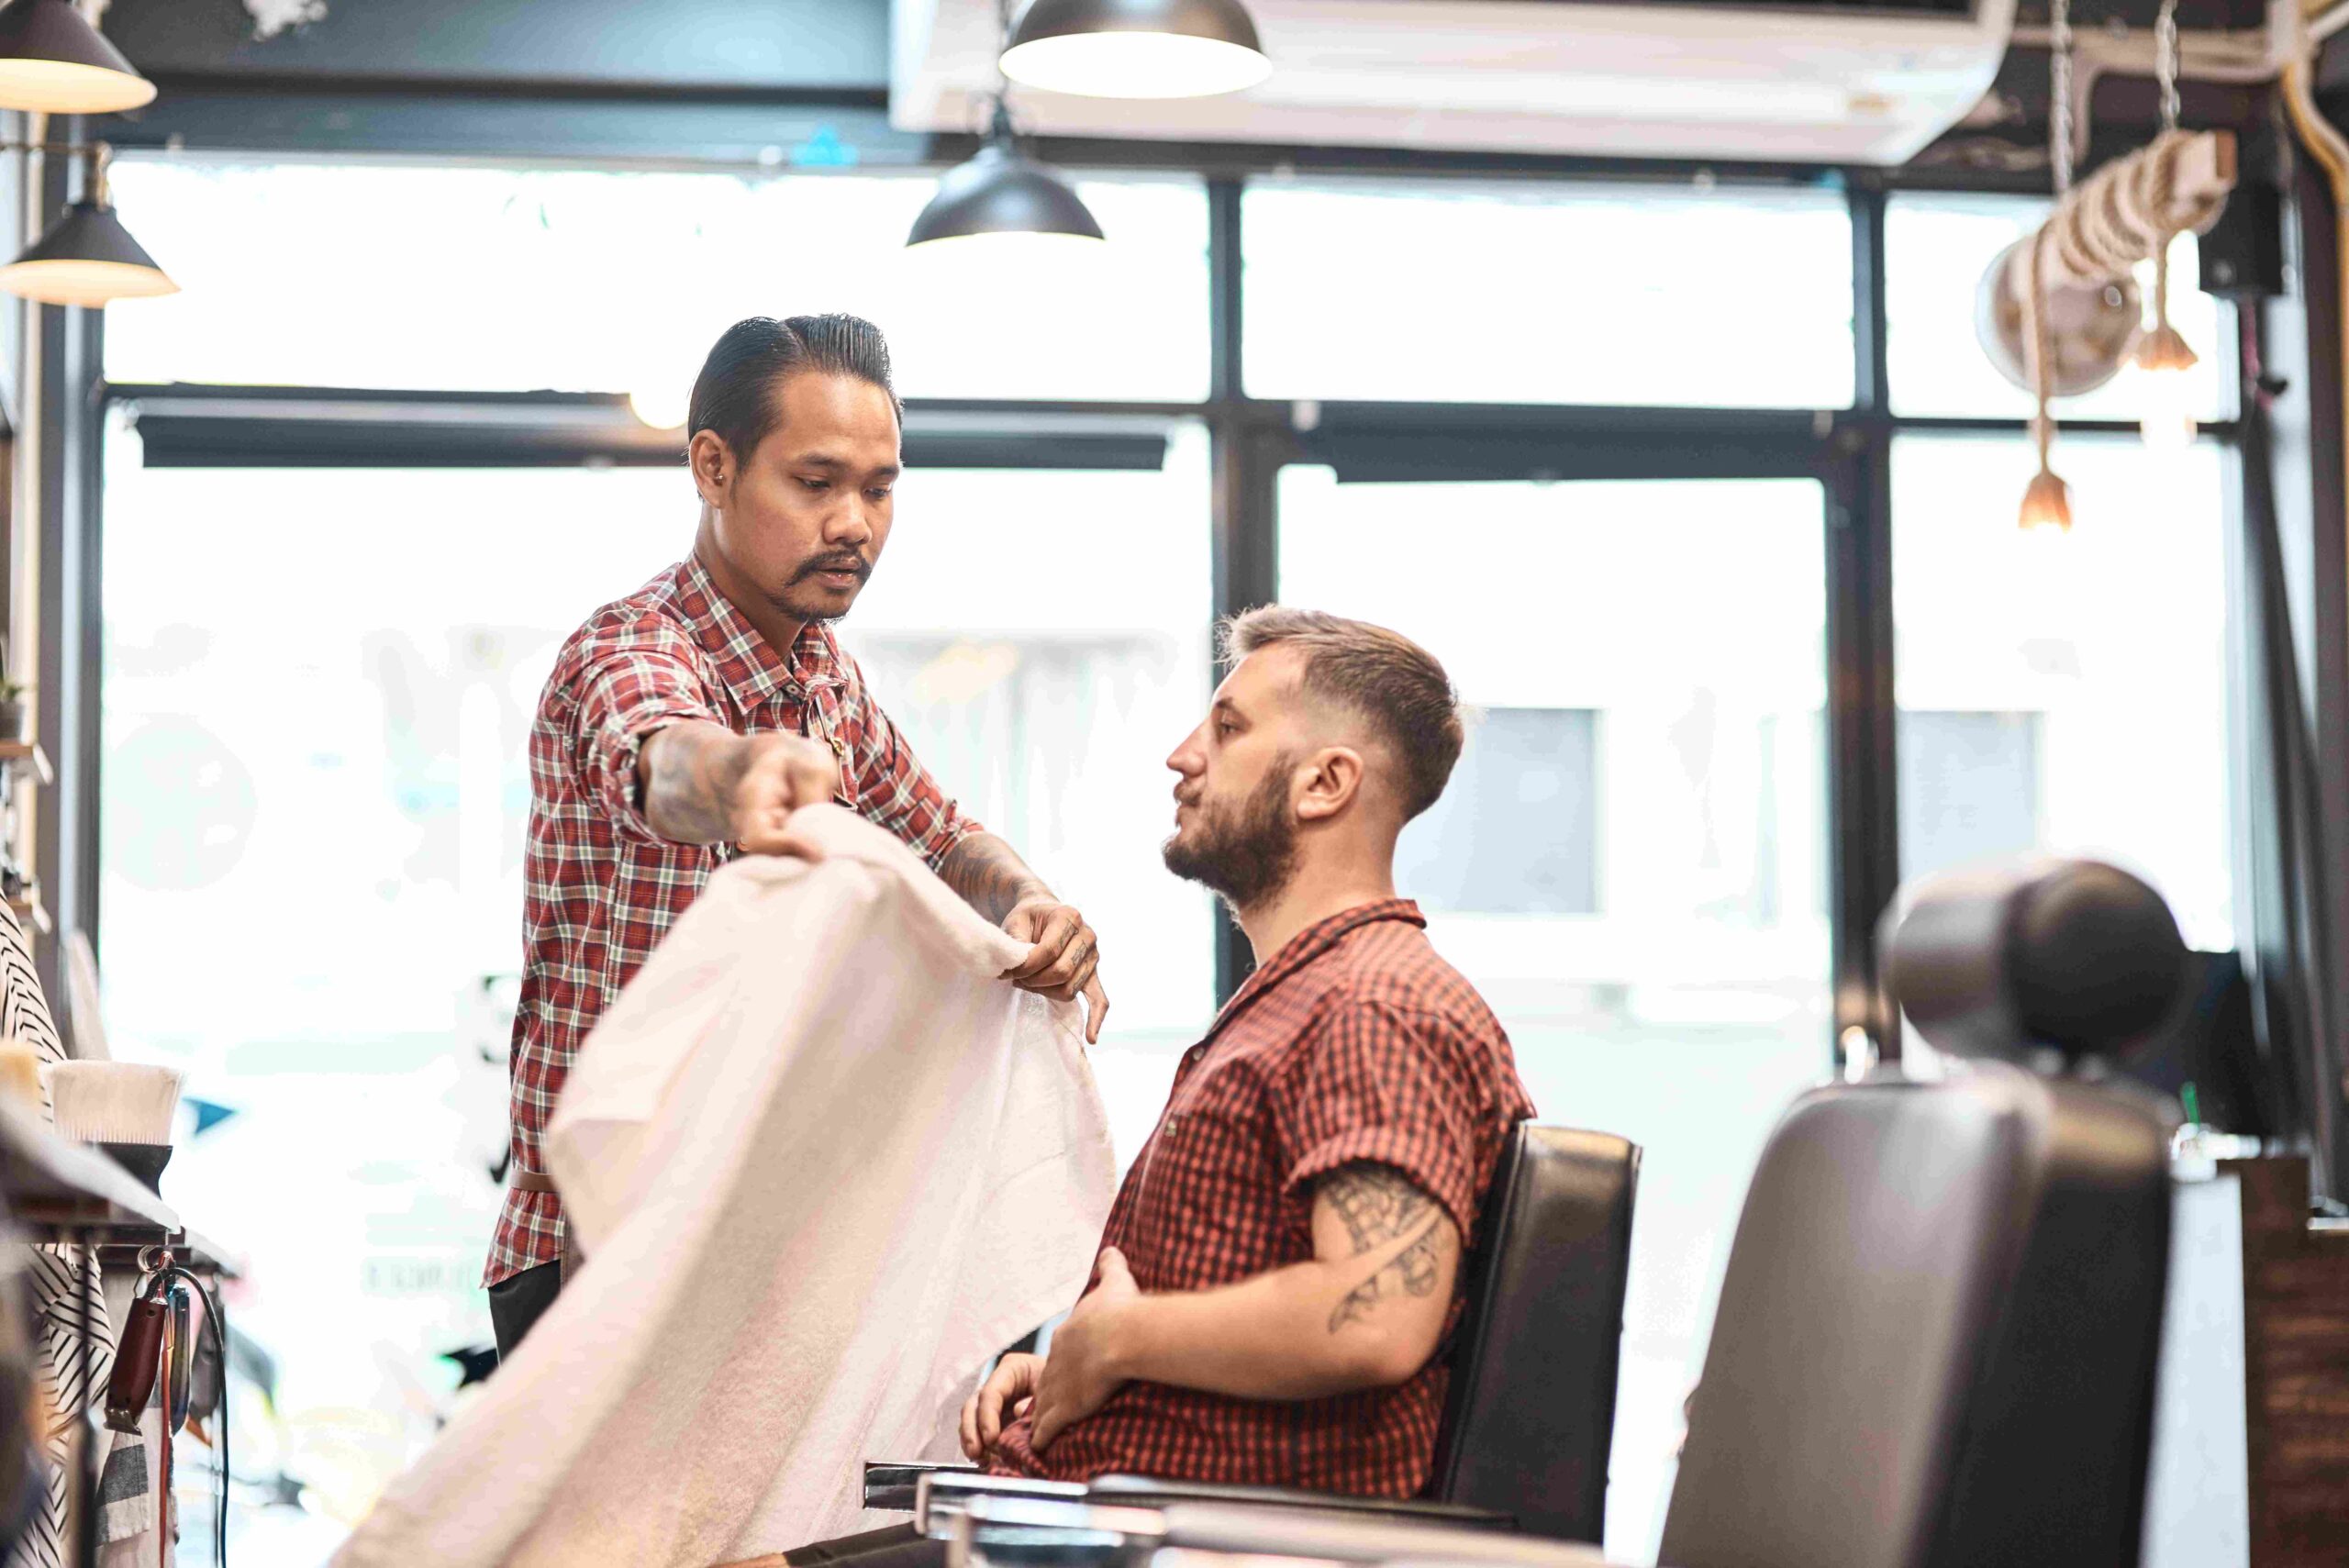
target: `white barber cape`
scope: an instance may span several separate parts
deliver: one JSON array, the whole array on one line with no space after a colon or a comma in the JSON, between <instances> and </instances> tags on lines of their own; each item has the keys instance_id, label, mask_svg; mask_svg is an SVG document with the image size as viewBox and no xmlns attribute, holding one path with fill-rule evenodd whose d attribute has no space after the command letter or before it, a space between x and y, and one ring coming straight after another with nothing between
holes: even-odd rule
<instances>
[{"instance_id":1,"label":"white barber cape","mask_svg":"<svg viewBox=\"0 0 2349 1568\"><path fill-rule=\"evenodd\" d=\"M380 1501L334 1560L339 1568L460 1568L489 1564L706 1568L871 1527L860 1502L866 1458L954 1458L960 1406L993 1353L1074 1300L1085 1285L1111 1195L1113 1154L1073 1005L1047 1003L997 977L1028 950L971 911L896 840L845 810L824 805L792 818L825 859L745 858L719 871L584 1043L548 1129L548 1163L587 1258L515 1355Z\"/></svg>"}]
</instances>

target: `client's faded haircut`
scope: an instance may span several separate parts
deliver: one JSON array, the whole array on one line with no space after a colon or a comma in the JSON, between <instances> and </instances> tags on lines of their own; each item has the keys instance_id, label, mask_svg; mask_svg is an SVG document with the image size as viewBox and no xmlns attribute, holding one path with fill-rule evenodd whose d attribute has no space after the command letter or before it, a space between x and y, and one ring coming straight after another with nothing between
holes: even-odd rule
<instances>
[{"instance_id":1,"label":"client's faded haircut","mask_svg":"<svg viewBox=\"0 0 2349 1568\"><path fill-rule=\"evenodd\" d=\"M1387 628L1311 610L1268 605L1227 618L1219 628L1224 662L1232 664L1266 647L1291 644L1302 653L1300 683L1310 697L1344 707L1371 723L1402 767L1399 787L1407 820L1420 814L1440 796L1463 750L1464 732L1457 695L1441 663L1423 648Z\"/></svg>"}]
</instances>

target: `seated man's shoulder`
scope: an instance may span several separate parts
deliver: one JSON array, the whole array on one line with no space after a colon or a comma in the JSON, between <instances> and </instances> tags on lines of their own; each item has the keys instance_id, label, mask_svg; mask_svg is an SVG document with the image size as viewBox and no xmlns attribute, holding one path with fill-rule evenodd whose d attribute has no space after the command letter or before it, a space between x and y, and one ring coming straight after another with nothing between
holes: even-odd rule
<instances>
[{"instance_id":1,"label":"seated man's shoulder","mask_svg":"<svg viewBox=\"0 0 2349 1568\"><path fill-rule=\"evenodd\" d=\"M1323 996L1323 1010L1390 1016L1417 1032L1486 1045L1506 1040L1502 1027L1475 985L1432 949L1422 930L1406 925L1384 942L1364 945L1353 951Z\"/></svg>"}]
</instances>

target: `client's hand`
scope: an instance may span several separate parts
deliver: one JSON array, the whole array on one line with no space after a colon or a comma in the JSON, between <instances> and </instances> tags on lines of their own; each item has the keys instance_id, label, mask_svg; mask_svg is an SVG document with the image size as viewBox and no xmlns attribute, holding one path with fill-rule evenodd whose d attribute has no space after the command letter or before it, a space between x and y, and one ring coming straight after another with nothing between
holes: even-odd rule
<instances>
[{"instance_id":1,"label":"client's hand","mask_svg":"<svg viewBox=\"0 0 2349 1568\"><path fill-rule=\"evenodd\" d=\"M1104 1249L1096 1266L1096 1284L1052 1336L1049 1358L1036 1385L1032 1447L1041 1451L1048 1447L1064 1428L1094 1413L1128 1380L1120 1366L1121 1329L1141 1296L1120 1252L1116 1248Z\"/></svg>"},{"instance_id":2,"label":"client's hand","mask_svg":"<svg viewBox=\"0 0 2349 1568\"><path fill-rule=\"evenodd\" d=\"M1016 1420L1030 1406L1045 1358L1022 1351L1003 1355L987 1380L964 1406L961 1420L961 1445L967 1458L981 1462L1008 1420Z\"/></svg>"}]
</instances>

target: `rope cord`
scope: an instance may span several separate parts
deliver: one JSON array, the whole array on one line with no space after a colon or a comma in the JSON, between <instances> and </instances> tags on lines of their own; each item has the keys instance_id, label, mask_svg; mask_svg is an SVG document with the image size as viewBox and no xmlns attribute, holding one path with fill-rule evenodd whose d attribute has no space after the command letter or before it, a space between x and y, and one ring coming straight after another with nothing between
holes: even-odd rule
<instances>
[{"instance_id":1,"label":"rope cord","mask_svg":"<svg viewBox=\"0 0 2349 1568\"><path fill-rule=\"evenodd\" d=\"M2052 285L2060 286L2096 284L2124 276L2140 262L2159 258L2177 233L2207 231L2221 215L2229 194L2222 188L2184 198L2179 195L2179 167L2199 139L2199 132L2166 131L2149 145L2105 165L2060 198L2042 229L2053 238Z\"/></svg>"},{"instance_id":2,"label":"rope cord","mask_svg":"<svg viewBox=\"0 0 2349 1568\"><path fill-rule=\"evenodd\" d=\"M2043 304L2043 256L2049 243L2044 230L2032 240L2029 256L2030 284L2026 292L2027 329L2025 342L2036 407L2032 427L2041 474L2049 474L2054 425L2049 407L2052 380L2052 335Z\"/></svg>"},{"instance_id":3,"label":"rope cord","mask_svg":"<svg viewBox=\"0 0 2349 1568\"><path fill-rule=\"evenodd\" d=\"M2074 172L2073 77L2073 38L2069 16L2069 0L2050 0L2051 85L2050 101L2050 152L2054 188L2059 197L2071 187Z\"/></svg>"}]
</instances>

